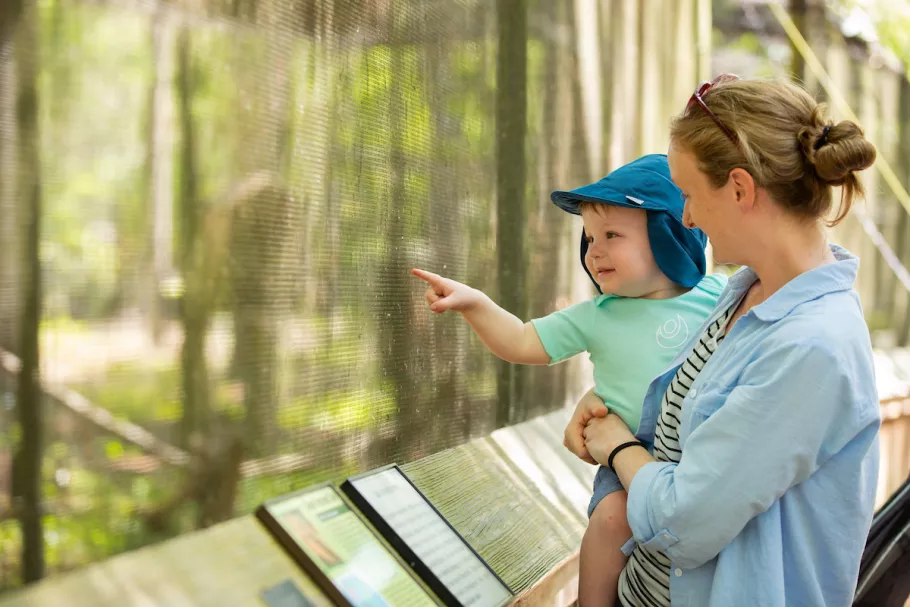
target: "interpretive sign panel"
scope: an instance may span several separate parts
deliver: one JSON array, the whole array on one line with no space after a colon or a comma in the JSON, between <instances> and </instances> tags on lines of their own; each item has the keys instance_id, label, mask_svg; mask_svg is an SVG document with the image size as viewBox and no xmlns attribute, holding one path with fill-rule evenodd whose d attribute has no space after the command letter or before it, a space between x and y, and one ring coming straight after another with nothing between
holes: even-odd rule
<instances>
[{"instance_id":1,"label":"interpretive sign panel","mask_svg":"<svg viewBox=\"0 0 910 607\"><path fill-rule=\"evenodd\" d=\"M366 523L348 504L336 487L326 484L268 501L257 509L256 515L291 555L336 604L342 607L363 607L432 606L438 604L411 573L382 542Z\"/></svg>"},{"instance_id":2,"label":"interpretive sign panel","mask_svg":"<svg viewBox=\"0 0 910 607\"><path fill-rule=\"evenodd\" d=\"M450 607L497 607L511 601L513 594L509 588L410 480L398 466L392 465L365 474L350 478L342 484L342 489L367 518L443 602Z\"/></svg>"}]
</instances>

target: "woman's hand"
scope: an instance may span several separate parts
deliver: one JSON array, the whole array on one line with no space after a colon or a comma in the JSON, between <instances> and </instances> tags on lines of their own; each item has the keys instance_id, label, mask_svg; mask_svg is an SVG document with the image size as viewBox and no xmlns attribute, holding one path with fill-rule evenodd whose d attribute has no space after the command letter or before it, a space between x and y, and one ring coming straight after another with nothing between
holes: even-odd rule
<instances>
[{"instance_id":1,"label":"woman's hand","mask_svg":"<svg viewBox=\"0 0 910 607\"><path fill-rule=\"evenodd\" d=\"M442 313L449 310L461 312L467 312L478 305L485 297L483 293L469 286L424 270L412 269L412 273L426 282L428 286L426 293L426 298L431 310L436 313Z\"/></svg>"},{"instance_id":2,"label":"woman's hand","mask_svg":"<svg viewBox=\"0 0 910 607\"><path fill-rule=\"evenodd\" d=\"M613 449L622 444L636 439L623 420L615 414L611 413L605 417L591 419L587 424L584 430L584 444L590 456L602 465L607 465L607 461Z\"/></svg>"},{"instance_id":3,"label":"woman's hand","mask_svg":"<svg viewBox=\"0 0 910 607\"><path fill-rule=\"evenodd\" d=\"M592 419L606 417L609 412L602 400L591 389L582 397L564 431L564 446L583 461L592 464L598 463L591 456L585 445L585 428Z\"/></svg>"}]
</instances>

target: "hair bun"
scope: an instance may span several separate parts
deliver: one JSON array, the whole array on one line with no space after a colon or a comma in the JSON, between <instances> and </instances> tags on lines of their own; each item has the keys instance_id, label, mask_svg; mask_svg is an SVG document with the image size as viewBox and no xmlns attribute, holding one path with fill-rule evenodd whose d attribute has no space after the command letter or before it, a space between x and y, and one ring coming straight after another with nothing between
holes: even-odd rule
<instances>
[{"instance_id":1,"label":"hair bun","mask_svg":"<svg viewBox=\"0 0 910 607\"><path fill-rule=\"evenodd\" d=\"M817 122L815 126L806 128L800 135L804 153L819 177L829 185L843 185L856 178L853 173L870 167L876 159L876 150L873 144L866 139L860 126L851 121L845 120L833 125L825 125Z\"/></svg>"}]
</instances>

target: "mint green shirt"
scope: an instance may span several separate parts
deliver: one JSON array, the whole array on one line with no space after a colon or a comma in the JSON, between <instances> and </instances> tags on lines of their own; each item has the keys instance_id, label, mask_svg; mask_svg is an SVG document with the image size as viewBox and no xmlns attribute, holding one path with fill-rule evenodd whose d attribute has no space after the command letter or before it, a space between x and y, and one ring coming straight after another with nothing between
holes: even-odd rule
<instances>
[{"instance_id":1,"label":"mint green shirt","mask_svg":"<svg viewBox=\"0 0 910 607\"><path fill-rule=\"evenodd\" d=\"M604 401L609 409L621 417L633 433L638 429L644 396L651 381L661 373L674 358L678 351L702 325L716 307L717 301L727 282L727 277L721 273L707 276L689 292L671 299L655 300L603 295L531 321L553 365L583 352L588 352L594 368L595 393Z\"/></svg>"}]
</instances>

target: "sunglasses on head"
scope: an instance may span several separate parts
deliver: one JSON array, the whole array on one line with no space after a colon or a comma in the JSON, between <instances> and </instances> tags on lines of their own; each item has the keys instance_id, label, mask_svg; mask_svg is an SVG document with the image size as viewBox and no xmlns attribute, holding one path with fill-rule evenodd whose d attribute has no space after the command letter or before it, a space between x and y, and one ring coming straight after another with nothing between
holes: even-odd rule
<instances>
[{"instance_id":1,"label":"sunglasses on head","mask_svg":"<svg viewBox=\"0 0 910 607\"><path fill-rule=\"evenodd\" d=\"M721 74L711 81L705 81L700 84L690 98L686 107L686 115L690 112L693 107L698 106L702 108L707 114L732 142L739 147L739 141L737 135L720 121L718 117L711 111L703 100L703 96L712 88L718 84L735 81L741 79L733 74Z\"/></svg>"}]
</instances>

